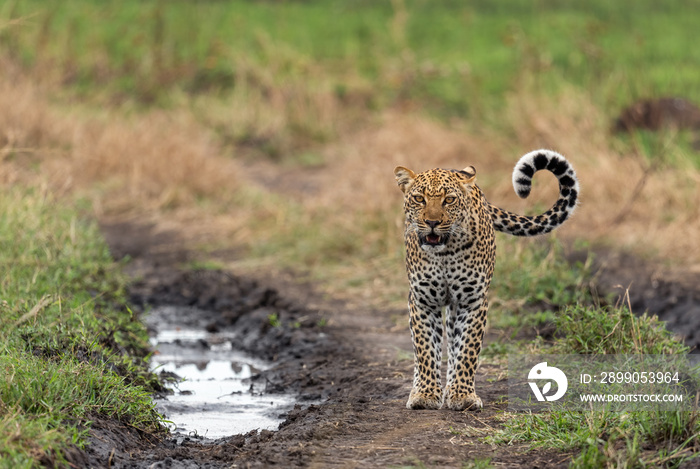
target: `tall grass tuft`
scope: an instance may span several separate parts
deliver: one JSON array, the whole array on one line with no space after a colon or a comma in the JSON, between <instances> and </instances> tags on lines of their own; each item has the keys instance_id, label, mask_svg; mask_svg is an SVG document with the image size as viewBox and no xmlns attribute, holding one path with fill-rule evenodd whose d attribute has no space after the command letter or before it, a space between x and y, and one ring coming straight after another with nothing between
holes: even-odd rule
<instances>
[{"instance_id":1,"label":"tall grass tuft","mask_svg":"<svg viewBox=\"0 0 700 469\"><path fill-rule=\"evenodd\" d=\"M633 314L627 306L607 307L598 307L577 305L567 307L556 315L555 323L559 337L551 351L558 353L591 354L645 354L660 355L664 354L675 355L688 353L689 348L676 338L666 329L665 324L655 316Z\"/></svg>"}]
</instances>

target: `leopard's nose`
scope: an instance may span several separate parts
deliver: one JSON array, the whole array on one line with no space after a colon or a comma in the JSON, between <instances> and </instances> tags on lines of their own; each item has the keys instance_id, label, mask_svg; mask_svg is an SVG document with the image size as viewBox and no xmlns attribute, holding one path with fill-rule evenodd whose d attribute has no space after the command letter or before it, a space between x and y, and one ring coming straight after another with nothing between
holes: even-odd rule
<instances>
[{"instance_id":1,"label":"leopard's nose","mask_svg":"<svg viewBox=\"0 0 700 469\"><path fill-rule=\"evenodd\" d=\"M440 224L440 221L438 220L427 220L426 218L425 222L427 225L433 229L438 225Z\"/></svg>"}]
</instances>

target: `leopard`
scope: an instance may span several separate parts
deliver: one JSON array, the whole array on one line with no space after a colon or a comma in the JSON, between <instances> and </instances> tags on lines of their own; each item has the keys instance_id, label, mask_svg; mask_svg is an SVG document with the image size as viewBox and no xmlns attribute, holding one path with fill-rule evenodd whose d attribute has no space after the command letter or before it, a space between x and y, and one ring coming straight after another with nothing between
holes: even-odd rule
<instances>
[{"instance_id":1,"label":"leopard","mask_svg":"<svg viewBox=\"0 0 700 469\"><path fill-rule=\"evenodd\" d=\"M409 286L408 301L409 325L413 348L413 381L406 407L410 409L447 409L459 411L480 411L483 407L482 399L475 392L475 376L486 326L488 306L488 292L493 275L496 256L495 231L522 237L542 235L550 232L568 220L578 205L579 195L579 182L573 167L564 156L552 150L542 149L527 153L518 160L512 174L513 187L520 198L527 198L531 191L533 175L542 170L550 171L557 178L559 186L558 198L551 208L536 216L520 215L490 204L476 182L476 169L472 165L460 170L437 168L418 173L400 165L394 171L397 184L404 195L404 216L405 263ZM447 342L447 373L443 391L441 376L443 325Z\"/></svg>"}]
</instances>

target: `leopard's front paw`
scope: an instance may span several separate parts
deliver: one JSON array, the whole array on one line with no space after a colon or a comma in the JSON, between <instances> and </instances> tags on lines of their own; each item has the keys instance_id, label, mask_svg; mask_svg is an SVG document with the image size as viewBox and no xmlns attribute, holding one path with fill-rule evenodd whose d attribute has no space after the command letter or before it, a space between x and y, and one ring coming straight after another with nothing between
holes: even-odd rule
<instances>
[{"instance_id":1,"label":"leopard's front paw","mask_svg":"<svg viewBox=\"0 0 700 469\"><path fill-rule=\"evenodd\" d=\"M460 392L448 392L445 399L445 405L448 409L460 411L465 410L476 411L480 411L483 407L482 401L474 392L470 393Z\"/></svg>"},{"instance_id":2,"label":"leopard's front paw","mask_svg":"<svg viewBox=\"0 0 700 469\"><path fill-rule=\"evenodd\" d=\"M407 409L440 409L442 405L442 394L439 389L431 390L418 390L413 387L406 405Z\"/></svg>"}]
</instances>

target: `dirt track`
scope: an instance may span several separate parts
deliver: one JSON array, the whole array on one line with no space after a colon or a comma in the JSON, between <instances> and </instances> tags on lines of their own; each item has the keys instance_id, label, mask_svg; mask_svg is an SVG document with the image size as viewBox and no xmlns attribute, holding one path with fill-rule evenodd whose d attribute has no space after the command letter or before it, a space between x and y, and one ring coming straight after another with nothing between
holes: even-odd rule
<instances>
[{"instance_id":1,"label":"dirt track","mask_svg":"<svg viewBox=\"0 0 700 469\"><path fill-rule=\"evenodd\" d=\"M297 466L327 468L423 466L432 467L468 467L469 461L490 459L496 467L566 467L572 455L539 450L528 452L523 445L491 447L478 439L502 425L506 387L502 368L493 364L482 364L476 377L477 389L485 404L481 413L446 411L409 411L405 407L412 375L411 345L408 330L392 322L391 316L403 311L377 311L352 308L341 302L324 298L310 286L300 285L282 275L269 279L245 279L218 271L179 271L178 266L189 259L187 252L176 248L176 236L167 234L154 235L149 227L130 223L103 225L103 231L116 257L131 256L128 271L136 280L130 293L136 306L167 304L194 305L208 313L203 318L193 318L193 323L207 329L244 331L238 348L274 361L276 366L254 378L266 382L266 392L293 392L299 396L299 404L288 413L278 432L262 431L228 437L206 444L195 438L174 438L160 441L109 421L96 421L92 431L92 444L85 454L74 456L75 464L98 467L175 468ZM609 265L600 280L610 286L614 276ZM278 315L281 325L273 328L267 319L271 311ZM635 267L639 283L648 275ZM328 325L318 325L322 317ZM486 343L496 337L487 335Z\"/></svg>"},{"instance_id":2,"label":"dirt track","mask_svg":"<svg viewBox=\"0 0 700 469\"><path fill-rule=\"evenodd\" d=\"M412 378L411 343L407 328L397 326L390 316L403 311L378 311L353 309L338 301L323 298L309 286L302 286L283 276L266 280L241 278L218 271L181 272L176 267L189 258L184 250L170 249L176 237L166 234L154 235L147 226L125 224L102 225L115 257L130 256L128 271L137 280L130 291L134 305L191 304L209 313L198 322L202 327L246 331L237 347L275 361L276 366L256 378L267 382L267 392L297 392L300 404L288 413L278 432L262 431L221 439L212 444L203 444L194 437L157 441L111 422L97 421L93 441L83 462L96 466L129 467L272 467L382 467L412 465L435 467L460 467L471 461L488 459L502 467L565 467L571 455L539 451L527 453L523 446L493 448L477 440L502 424L503 397L507 392L501 370L497 365L482 365L477 376L477 385L485 406L481 413L441 411L408 411L405 406ZM282 326L271 327L267 318L271 311L277 313ZM322 317L328 325L318 326Z\"/></svg>"}]
</instances>

